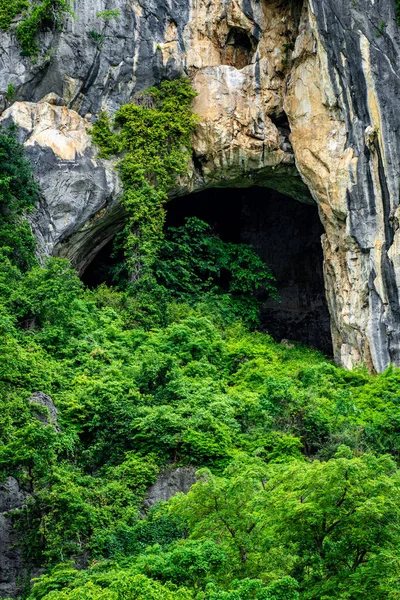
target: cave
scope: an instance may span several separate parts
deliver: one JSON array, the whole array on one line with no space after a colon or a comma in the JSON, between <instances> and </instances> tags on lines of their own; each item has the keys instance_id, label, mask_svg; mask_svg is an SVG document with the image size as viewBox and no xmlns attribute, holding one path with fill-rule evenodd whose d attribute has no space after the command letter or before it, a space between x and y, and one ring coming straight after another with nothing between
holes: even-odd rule
<instances>
[{"instance_id":1,"label":"cave","mask_svg":"<svg viewBox=\"0 0 400 600\"><path fill-rule=\"evenodd\" d=\"M245 30L237 27L231 27L227 36L225 44L222 50L221 56L222 64L228 65L240 69L250 64L257 47L257 39Z\"/></svg>"},{"instance_id":2,"label":"cave","mask_svg":"<svg viewBox=\"0 0 400 600\"><path fill-rule=\"evenodd\" d=\"M225 241L252 244L259 255L270 268L276 278L280 301L269 299L263 301L260 317L262 330L271 334L277 341L290 340L302 342L323 351L328 356L332 356L332 343L330 329L330 319L325 295L321 236L324 232L316 205L302 203L276 191L261 187L253 187L244 189L221 188L208 190L172 200L168 205L167 226L182 225L186 217L196 216L209 223L215 232Z\"/></svg>"},{"instance_id":3,"label":"cave","mask_svg":"<svg viewBox=\"0 0 400 600\"><path fill-rule=\"evenodd\" d=\"M321 350L328 356L332 356L332 344L330 330L330 319L325 296L321 239L323 232L316 205L302 203L274 190L260 187L243 188L216 188L173 199L167 205L166 227L182 225L187 217L195 216L207 222L224 241L252 244L259 255L270 268L276 278L280 301L264 298L260 315L261 329L271 334L277 341L290 340L301 342ZM84 282L92 288L102 282L112 283L110 269L115 261L111 241L97 255L83 275Z\"/></svg>"}]
</instances>

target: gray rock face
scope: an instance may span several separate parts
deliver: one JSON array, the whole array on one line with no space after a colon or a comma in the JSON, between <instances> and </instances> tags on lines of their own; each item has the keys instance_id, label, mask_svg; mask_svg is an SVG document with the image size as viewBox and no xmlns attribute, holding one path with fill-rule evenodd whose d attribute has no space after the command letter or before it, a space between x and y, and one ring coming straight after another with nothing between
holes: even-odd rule
<instances>
[{"instance_id":1,"label":"gray rock face","mask_svg":"<svg viewBox=\"0 0 400 600\"><path fill-rule=\"evenodd\" d=\"M47 395L42 392L36 392L30 397L29 402L36 404L47 409L48 415L46 414L38 413L37 418L45 425L52 425L57 431L59 430L58 421L58 412L56 407L51 397Z\"/></svg>"},{"instance_id":2,"label":"gray rock face","mask_svg":"<svg viewBox=\"0 0 400 600\"><path fill-rule=\"evenodd\" d=\"M179 467L177 468L171 467L162 472L157 479L154 485L150 487L147 493L146 498L143 504L146 510L161 501L167 501L179 492L187 493L191 487L196 482L195 469L191 467Z\"/></svg>"},{"instance_id":3,"label":"gray rock face","mask_svg":"<svg viewBox=\"0 0 400 600\"><path fill-rule=\"evenodd\" d=\"M321 41L328 58L329 74L341 114L348 132L346 148L351 148L358 160L347 196L348 212L346 228L354 243L356 259L366 271L362 284L366 286L365 310L368 314L365 335L372 361L377 370L381 371L391 363L400 365L400 310L399 295L400 273L398 232L399 227L400 139L398 132L400 127L400 28L395 22L395 2L381 2L357 1L356 6L342 0L328 0L323 2L311 1Z\"/></svg>"},{"instance_id":4,"label":"gray rock face","mask_svg":"<svg viewBox=\"0 0 400 600\"><path fill-rule=\"evenodd\" d=\"M399 293L400 276L398 218L399 213L400 141L397 133L400 123L399 99L400 93L400 30L395 21L394 2L370 2L366 0L354 3L337 0L317 1L311 0L303 15L294 53L286 106L292 130L291 138L299 170L319 205L321 218L326 231L323 241L325 261L325 283L332 321L332 333L337 361L349 367L361 362L378 371L383 371L390 363L400 365L400 316Z\"/></svg>"},{"instance_id":5,"label":"gray rock face","mask_svg":"<svg viewBox=\"0 0 400 600\"><path fill-rule=\"evenodd\" d=\"M5 128L14 123L18 126L19 141L25 145L27 155L34 167L37 180L41 189L42 197L36 211L29 216L38 244L40 256L54 255L68 257L79 270L83 270L96 252L113 237L123 224L123 211L118 201L122 192L119 179L112 162L98 158L88 133L89 123L75 112L66 108L49 102L33 103L21 103L17 102L4 112L0 120L0 125Z\"/></svg>"},{"instance_id":6,"label":"gray rock face","mask_svg":"<svg viewBox=\"0 0 400 600\"><path fill-rule=\"evenodd\" d=\"M36 64L32 65L31 59L21 59L19 46L13 34L1 34L0 39L0 90L5 90L11 81L17 89L17 99L37 102L47 94L53 92L66 99L68 106L85 115L107 108L113 111L129 100L133 92L151 86L165 76L173 77L182 68L175 56L163 63L159 45L165 41L165 32L172 23L175 27L177 43L183 45L183 30L189 19L190 3L186 0L173 0L167 3L162 0L149 0L131 3L124 0L80 0L73 3L74 18L68 18L64 26L64 31L47 31L40 36L41 54ZM110 8L120 11L118 18L107 20L96 15Z\"/></svg>"},{"instance_id":7,"label":"gray rock face","mask_svg":"<svg viewBox=\"0 0 400 600\"><path fill-rule=\"evenodd\" d=\"M31 222L42 254L68 257L81 273L102 247L121 229L124 215L118 203L121 191L118 177L110 161L99 160L87 132L95 115L102 109L112 113L122 104L130 101L135 93L167 77L171 78L183 73L191 76L199 95L194 110L202 117L193 142L193 159L188 173L171 192L171 197L215 186L239 186L264 185L286 191L301 201L313 202L295 166L287 128L275 123L283 113L284 66L282 52L275 52L275 46L294 34L296 14L289 6L278 12L274 5L262 12L256 0L245 2L241 8L221 2L211 3L205 0L194 5L188 0L175 0L167 5L159 0L149 0L139 5L118 0L111 5L120 15L108 22L96 15L110 7L103 1L81 0L75 5L75 19L67 19L63 32L47 32L41 36L42 51L36 65L21 57L13 33L0 33L0 62L0 89L4 94L10 81L15 85L17 102L2 114L0 125L5 126L14 121L21 129L21 138L35 167L44 196ZM238 31L247 36L255 48L247 53L232 44ZM103 36L101 44L94 43L93 31Z\"/></svg>"},{"instance_id":8,"label":"gray rock face","mask_svg":"<svg viewBox=\"0 0 400 600\"><path fill-rule=\"evenodd\" d=\"M0 598L15 597L19 591L18 581L21 577L23 571L20 552L17 545L18 539L18 534L13 528L10 512L15 509L21 507L24 503L26 496L19 488L18 483L14 478L10 477L4 483L0 483Z\"/></svg>"}]
</instances>

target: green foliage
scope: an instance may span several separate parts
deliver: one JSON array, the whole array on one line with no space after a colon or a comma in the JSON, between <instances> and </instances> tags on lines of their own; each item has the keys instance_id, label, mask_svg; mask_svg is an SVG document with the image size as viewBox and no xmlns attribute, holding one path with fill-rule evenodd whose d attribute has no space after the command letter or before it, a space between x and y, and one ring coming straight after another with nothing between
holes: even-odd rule
<instances>
[{"instance_id":1,"label":"green foliage","mask_svg":"<svg viewBox=\"0 0 400 600\"><path fill-rule=\"evenodd\" d=\"M123 572L116 572L112 578L109 586L103 587L95 584L90 581L84 585L61 591L52 591L44 596L42 595L36 597L45 600L125 600L129 598L129 600L194 600L193 594L188 590L183 588L169 587L164 586L158 582L150 579L141 574L127 574Z\"/></svg>"},{"instance_id":2,"label":"green foliage","mask_svg":"<svg viewBox=\"0 0 400 600\"><path fill-rule=\"evenodd\" d=\"M38 198L38 189L32 177L32 169L24 157L24 153L23 146L17 142L15 129L1 130L0 139L1 176L0 183L0 199L3 207L13 211L14 214L21 214L25 210L31 209Z\"/></svg>"},{"instance_id":3,"label":"green foliage","mask_svg":"<svg viewBox=\"0 0 400 600\"><path fill-rule=\"evenodd\" d=\"M71 13L69 0L0 0L0 29L5 30L9 29L15 17L22 15L21 19L16 27L16 35L21 47L21 54L24 56L34 56L38 54L39 50L37 39L39 32L46 27L60 28L66 15Z\"/></svg>"},{"instance_id":4,"label":"green foliage","mask_svg":"<svg viewBox=\"0 0 400 600\"><path fill-rule=\"evenodd\" d=\"M273 275L250 245L226 243L213 233L208 224L196 218L189 218L182 227L168 229L160 245L158 255L148 275L133 286L129 282L129 275L126 271L124 263L119 263L110 269L119 288L127 290L134 301L136 308L131 304L131 316L150 328L167 323L168 304L174 301L185 302L193 306L203 305L203 310L211 310L215 304L213 312L219 314L226 324L241 318L251 327L257 326L260 305L263 299L269 296L277 298Z\"/></svg>"},{"instance_id":5,"label":"green foliage","mask_svg":"<svg viewBox=\"0 0 400 600\"><path fill-rule=\"evenodd\" d=\"M205 599L210 600L299 600L298 585L297 581L290 577L284 577L267 586L262 580L246 578L241 580L233 580L231 589L228 591L223 590L217 586L211 584L207 585Z\"/></svg>"},{"instance_id":6,"label":"green foliage","mask_svg":"<svg viewBox=\"0 0 400 600\"><path fill-rule=\"evenodd\" d=\"M59 259L49 259L46 270L38 266L32 268L21 282L18 291L10 295L10 305L16 318L20 324L46 331L40 338L40 342L48 349L61 347L67 338L79 332L79 323L71 320L70 316L74 303L79 303L78 299L83 286L70 266L66 261Z\"/></svg>"},{"instance_id":7,"label":"green foliage","mask_svg":"<svg viewBox=\"0 0 400 600\"><path fill-rule=\"evenodd\" d=\"M400 25L400 0L396 0L396 16L397 24Z\"/></svg>"},{"instance_id":8,"label":"green foliage","mask_svg":"<svg viewBox=\"0 0 400 600\"><path fill-rule=\"evenodd\" d=\"M395 463L387 456L378 457L368 454L354 458L348 448L341 447L335 458L327 462L294 462L283 465L266 465L260 461L232 463L221 478L206 471L201 474L201 479L186 496L176 497L170 508L186 519L193 539L217 539L227 555L231 570L234 574L244 576L260 576L265 582L283 572L287 576L296 576L302 598L396 598L400 574L396 549L400 540L400 482Z\"/></svg>"},{"instance_id":9,"label":"green foliage","mask_svg":"<svg viewBox=\"0 0 400 600\"><path fill-rule=\"evenodd\" d=\"M223 242L218 236L214 235L209 225L194 217L186 220L185 226L169 229L154 267L156 280L161 287L167 289L174 298L190 303L197 302L206 294L217 296L224 291L226 300L229 296L232 313L245 319L250 326L258 323L258 315L259 303L256 295L261 289L264 294L277 298L276 290L272 273L250 245L229 243Z\"/></svg>"},{"instance_id":10,"label":"green foliage","mask_svg":"<svg viewBox=\"0 0 400 600\"><path fill-rule=\"evenodd\" d=\"M100 51L102 48L103 44L105 40L105 35L94 30L90 30L88 34L89 37L98 48Z\"/></svg>"},{"instance_id":11,"label":"green foliage","mask_svg":"<svg viewBox=\"0 0 400 600\"><path fill-rule=\"evenodd\" d=\"M14 84L10 82L8 85L7 90L5 96L7 102L11 103L14 101L15 95L15 88Z\"/></svg>"},{"instance_id":12,"label":"green foliage","mask_svg":"<svg viewBox=\"0 0 400 600\"><path fill-rule=\"evenodd\" d=\"M189 157L190 138L197 119L191 112L191 103L195 94L187 80L181 79L176 81L164 81L159 88L152 88L136 97L135 103L123 106L116 114L112 125L106 114L102 113L92 130L93 139L99 146L103 156L122 155L118 165L125 189L122 201L128 213L127 223L122 236L125 253L125 261L118 265L116 277L119 284L135 285L133 293L141 299L140 306L146 308L149 325L165 324L165 309L167 301L173 298L194 303L207 294L224 303L226 312L232 315L246 315L246 321L253 326L258 322L258 304L255 293L262 289L265 294L275 295L272 273L249 245L225 243L213 234L209 226L196 218L188 219L184 227L170 229L165 239L163 234L164 214L163 205L167 198L167 193L176 182L176 178L185 174ZM145 316L138 306L137 318L143 321ZM229 292L219 299L218 292Z\"/></svg>"},{"instance_id":13,"label":"green foliage","mask_svg":"<svg viewBox=\"0 0 400 600\"><path fill-rule=\"evenodd\" d=\"M23 146L16 140L16 133L14 129L0 130L0 247L5 255L15 264L23 269L32 265L34 261L33 257L34 241L29 226L22 218L25 213L31 211L39 198L39 190L33 178L31 165L25 160Z\"/></svg>"},{"instance_id":14,"label":"green foliage","mask_svg":"<svg viewBox=\"0 0 400 600\"><path fill-rule=\"evenodd\" d=\"M377 38L380 37L384 34L386 27L386 22L382 20L381 20L377 29L378 29L376 35Z\"/></svg>"},{"instance_id":15,"label":"green foliage","mask_svg":"<svg viewBox=\"0 0 400 600\"><path fill-rule=\"evenodd\" d=\"M239 322L228 326L213 307L169 303L165 326L151 331L131 321L133 299L130 293L111 289L85 290L65 261L53 258L46 267L35 267L24 275L4 260L0 291L5 307L1 323L6 334L0 373L2 389L0 463L3 476L13 474L33 497L14 519L25 535L24 554L33 565L54 564L79 555L108 561L78 573L70 568L45 577L34 589L32 598L84 597L83 594L122 594L127 581L140 575L149 580L149 594L188 594L206 600L335 598L356 598L351 590L362 589L365 598L393 598L398 581L396 555L398 511L398 472L392 460L363 453L368 447L378 453L391 450L397 458L399 377L397 369L372 378L362 372L346 373L307 348L288 348L274 343L266 334L251 333ZM191 493L140 518L140 506L147 486L153 482L159 469L172 462L209 467ZM52 395L58 406L61 432L39 423L27 398L38 388ZM353 447L353 451L339 447L344 440ZM324 460L312 460L318 452Z\"/></svg>"},{"instance_id":16,"label":"green foliage","mask_svg":"<svg viewBox=\"0 0 400 600\"><path fill-rule=\"evenodd\" d=\"M97 13L97 17L105 22L105 26L101 32L94 30L89 30L88 35L91 40L97 47L98 51L101 51L107 36L106 31L108 25L113 19L118 19L120 15L120 11L117 9L110 9L112 10L107 10ZM104 118L100 115L100 122ZM106 127L110 125L105 122Z\"/></svg>"},{"instance_id":17,"label":"green foliage","mask_svg":"<svg viewBox=\"0 0 400 600\"><path fill-rule=\"evenodd\" d=\"M80 469L74 468L66 462L57 465L46 457L47 471L40 473L40 478L36 476L35 481L40 483L40 488L36 489L24 512L17 516L18 527L29 533L24 536L24 547L25 555L34 564L62 561L67 557L81 554L90 550L95 556L119 556L121 544L117 544L121 531L131 529L138 519L138 512L148 486L154 483L158 468L151 456L140 458L131 452L126 454L125 460L115 467L105 469L101 476L92 476L84 474Z\"/></svg>"},{"instance_id":18,"label":"green foliage","mask_svg":"<svg viewBox=\"0 0 400 600\"><path fill-rule=\"evenodd\" d=\"M164 550L159 546L150 547L137 559L136 568L151 578L165 583L169 582L179 586L187 586L196 590L202 589L209 579L217 574L219 570L225 566L226 556L219 544L208 540L194 541L175 543L168 549Z\"/></svg>"},{"instance_id":19,"label":"green foliage","mask_svg":"<svg viewBox=\"0 0 400 600\"><path fill-rule=\"evenodd\" d=\"M167 193L176 182L176 179L186 173L190 155L191 137L197 119L192 113L191 106L195 93L186 78L172 81L165 81L157 88L151 88L136 97L133 103L122 106L115 115L112 124L106 114L102 114L92 130L93 141L99 145L102 156L108 157L122 154L118 166L124 187L122 202L127 212L128 218L123 234L127 265L131 282L135 282L144 276L149 276L149 270L152 266L160 248L164 222L164 214L163 205L167 198Z\"/></svg>"},{"instance_id":20,"label":"green foliage","mask_svg":"<svg viewBox=\"0 0 400 600\"><path fill-rule=\"evenodd\" d=\"M53 258L46 267L36 267L24 275L9 266L1 294L13 317L3 326L9 329L4 347L7 361L1 363L2 407L0 466L4 476L12 474L35 496L15 518L25 535L25 555L35 564L53 563L88 553L93 557L123 560L125 556L137 557L129 568L155 580L198 590L213 597L274 598L270 586L288 576L300 584L300 594L324 584L331 563L336 564L336 583L343 577L348 587L346 563L353 569L362 546L355 545L363 527L370 537L359 542L370 544L371 570L361 566L369 586L376 585L372 572L379 570L374 548L386 543L385 536L396 533L395 527L386 530L374 514L393 525L398 517L386 495L397 502L395 466L387 459L333 456L344 438L358 453L369 446L378 451L390 450L400 428L393 418L397 414L399 375L396 369L374 378L363 373L346 373L304 347L291 349L276 344L266 334L250 333L241 325L220 324L219 315L183 304L170 304L167 323L162 329L146 331L137 324L130 325L130 293L103 288L89 293L65 261ZM172 461L208 466L210 469L185 500L185 509L172 505L171 512L152 512L147 519L140 519L139 509L146 488L154 479L159 468ZM341 508L328 502L342 493L346 476L351 484L345 500L350 513L359 499L356 512L365 516L364 526L343 514L343 524L327 534L324 548L327 563L320 565L322 560L310 536L317 526L311 519L322 513L322 520L341 515ZM38 422L26 398L38 388L54 396L59 408L61 433ZM182 535L182 518L200 546L174 546ZM391 578L389 546L394 543L389 535L387 545L382 545L381 568ZM310 499L309 513L297 514L298 491ZM252 581L246 585L252 593L229 587L234 579ZM304 454L314 455L319 451L328 462L303 462ZM203 561L211 560L214 550L200 545L214 540L218 545L215 565ZM195 568L197 557L205 567L192 571L185 565L187 560ZM275 504L264 505L264 485ZM266 527L265 514L274 515L274 528ZM339 543L336 532L349 542L345 549ZM383 506L375 500L378 489L383 497ZM224 499L216 514L215 497ZM307 580L305 573L311 570L316 575ZM367 506L361 503L364 496L369 498ZM287 503L281 508L278 495ZM5 282L13 280L11 292ZM294 523L288 521L291 509Z\"/></svg>"},{"instance_id":21,"label":"green foliage","mask_svg":"<svg viewBox=\"0 0 400 600\"><path fill-rule=\"evenodd\" d=\"M110 9L112 10L108 10L101 12L97 13L97 17L106 20L104 21L109 21L113 19L117 19L120 15L120 10L116 9Z\"/></svg>"},{"instance_id":22,"label":"green foliage","mask_svg":"<svg viewBox=\"0 0 400 600\"><path fill-rule=\"evenodd\" d=\"M28 9L30 4L28 0L0 0L0 29L4 31L9 29L15 17L16 17Z\"/></svg>"}]
</instances>

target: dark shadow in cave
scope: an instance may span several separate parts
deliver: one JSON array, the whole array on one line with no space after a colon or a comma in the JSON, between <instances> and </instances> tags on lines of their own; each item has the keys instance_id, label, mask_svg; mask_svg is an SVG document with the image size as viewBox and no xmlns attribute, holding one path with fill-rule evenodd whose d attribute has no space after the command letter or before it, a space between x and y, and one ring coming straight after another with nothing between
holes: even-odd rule
<instances>
[{"instance_id":1,"label":"dark shadow in cave","mask_svg":"<svg viewBox=\"0 0 400 600\"><path fill-rule=\"evenodd\" d=\"M305 204L270 189L258 187L245 188L216 188L171 200L167 206L167 226L181 226L187 217L195 216L209 223L224 241L251 243L275 275L281 302L270 299L264 302L261 311L261 329L268 332L278 341L285 339L298 341L317 348L328 355L332 356L332 344L330 330L330 320L324 288L322 248L320 238L323 232L316 205ZM118 260L113 255L113 241L110 241L98 254L81 277L88 287L95 287L101 283L113 284L111 270Z\"/></svg>"},{"instance_id":2,"label":"dark shadow in cave","mask_svg":"<svg viewBox=\"0 0 400 600\"><path fill-rule=\"evenodd\" d=\"M121 258L117 259L115 255L115 238L112 238L97 254L85 270L81 276L81 279L86 286L93 289L104 283L110 286L114 284L112 270Z\"/></svg>"},{"instance_id":3,"label":"dark shadow in cave","mask_svg":"<svg viewBox=\"0 0 400 600\"><path fill-rule=\"evenodd\" d=\"M235 27L231 27L226 40L226 43L221 53L222 64L233 66L238 69L241 69L250 64L257 47L257 41L255 37L244 29Z\"/></svg>"},{"instance_id":4,"label":"dark shadow in cave","mask_svg":"<svg viewBox=\"0 0 400 600\"><path fill-rule=\"evenodd\" d=\"M332 343L330 329L330 320L325 293L323 273L323 257L320 237L324 233L316 205L305 204L270 189L257 187L242 189L216 188L172 200L168 205L167 226L180 226L188 216L196 216L209 223L225 241L250 243L274 273L281 301L268 300L263 304L261 312L261 328L279 341L286 339L299 341L319 349L328 355L332 356Z\"/></svg>"}]
</instances>

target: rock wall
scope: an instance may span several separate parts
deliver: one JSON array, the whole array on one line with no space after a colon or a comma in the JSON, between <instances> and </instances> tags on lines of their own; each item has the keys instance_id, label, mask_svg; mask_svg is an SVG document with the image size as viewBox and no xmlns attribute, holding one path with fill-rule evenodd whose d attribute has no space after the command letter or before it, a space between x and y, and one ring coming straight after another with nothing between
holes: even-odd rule
<instances>
[{"instance_id":1,"label":"rock wall","mask_svg":"<svg viewBox=\"0 0 400 600\"><path fill-rule=\"evenodd\" d=\"M250 186L256 183L284 191L302 201L313 201L296 168L286 126L279 125L284 118L283 102L288 56L286 45L294 38L299 12L294 1L281 6L278 0L261 4L255 0L242 3L177 0L166 4L163 0L148 0L141 5L120 0L113 1L112 8L120 11L119 17L105 23L97 14L110 7L106 1L78 0L74 7L75 18L67 21L64 32L47 32L42 41L43 50L35 66L21 56L13 33L0 34L0 88L3 92L3 108L7 104L4 98L8 83L14 83L17 101L4 111L0 121L4 126L14 121L21 129L20 136L36 169L44 197L31 222L43 255L66 256L82 272L93 257L122 226L123 214L117 202L121 192L119 181L111 161L98 160L88 133L92 121L100 110L114 111L138 92L162 79L184 73L190 76L198 93L194 108L201 118L193 143L193 160L187 176L171 192L171 197L214 186ZM92 35L94 31L104 36L101 45L94 43Z\"/></svg>"},{"instance_id":2,"label":"rock wall","mask_svg":"<svg viewBox=\"0 0 400 600\"><path fill-rule=\"evenodd\" d=\"M399 299L400 267L398 222L399 214L400 139L398 133L400 122L399 100L400 96L400 29L395 23L394 2L384 2L328 0L321 2L312 0L304 9L294 52L285 105L292 131L291 138L298 168L319 206L320 214L326 233L323 237L325 284L330 311L336 360L348 368L362 362L372 370L382 371L390 364L400 365L400 310Z\"/></svg>"},{"instance_id":3,"label":"rock wall","mask_svg":"<svg viewBox=\"0 0 400 600\"><path fill-rule=\"evenodd\" d=\"M118 203L121 193L120 182L111 162L97 158L88 133L88 123L79 114L63 105L54 104L55 98L47 98L51 101L35 103L17 102L4 112L1 118L2 125L6 127L12 123L18 125L18 135L20 142L24 143L27 154L35 168L35 173L42 192L42 200L30 219L38 243L39 252L42 256L57 255L67 257L82 271L94 256L113 236L123 225L123 211Z\"/></svg>"},{"instance_id":4,"label":"rock wall","mask_svg":"<svg viewBox=\"0 0 400 600\"><path fill-rule=\"evenodd\" d=\"M13 528L12 515L12 511L24 505L26 495L20 490L17 480L10 476L6 481L0 484L0 597L5 598L16 597L24 578L25 572L23 566L20 549L18 547L18 532Z\"/></svg>"},{"instance_id":5,"label":"rock wall","mask_svg":"<svg viewBox=\"0 0 400 600\"><path fill-rule=\"evenodd\" d=\"M166 502L177 493L187 493L196 481L196 469L192 467L169 467L160 473L156 481L148 490L143 505L144 509L147 510L159 502Z\"/></svg>"},{"instance_id":6,"label":"rock wall","mask_svg":"<svg viewBox=\"0 0 400 600\"><path fill-rule=\"evenodd\" d=\"M171 192L171 197L210 187L248 187L261 184L304 202L317 202L325 232L323 239L325 280L336 360L349 368L360 362L380 372L390 363L400 365L400 270L398 218L400 162L399 151L399 30L394 19L394 1L296 0L146 0L137 3L124 0L75 0L75 19L69 18L63 32L49 31L42 33L42 52L36 64L21 57L13 32L0 34L0 80L2 123L17 122L21 127L21 136L34 163L44 195L32 222L42 253L66 256L82 271L121 226L124 216L118 203L121 187L111 162L99 160L86 131L100 109L111 112L132 99L135 93L163 79L185 73L191 77L198 94L194 108L201 118L193 142L193 160L187 176ZM17 102L8 108L4 93L9 83L15 84ZM96 15L109 8L120 10L120 17L107 22Z\"/></svg>"}]
</instances>

